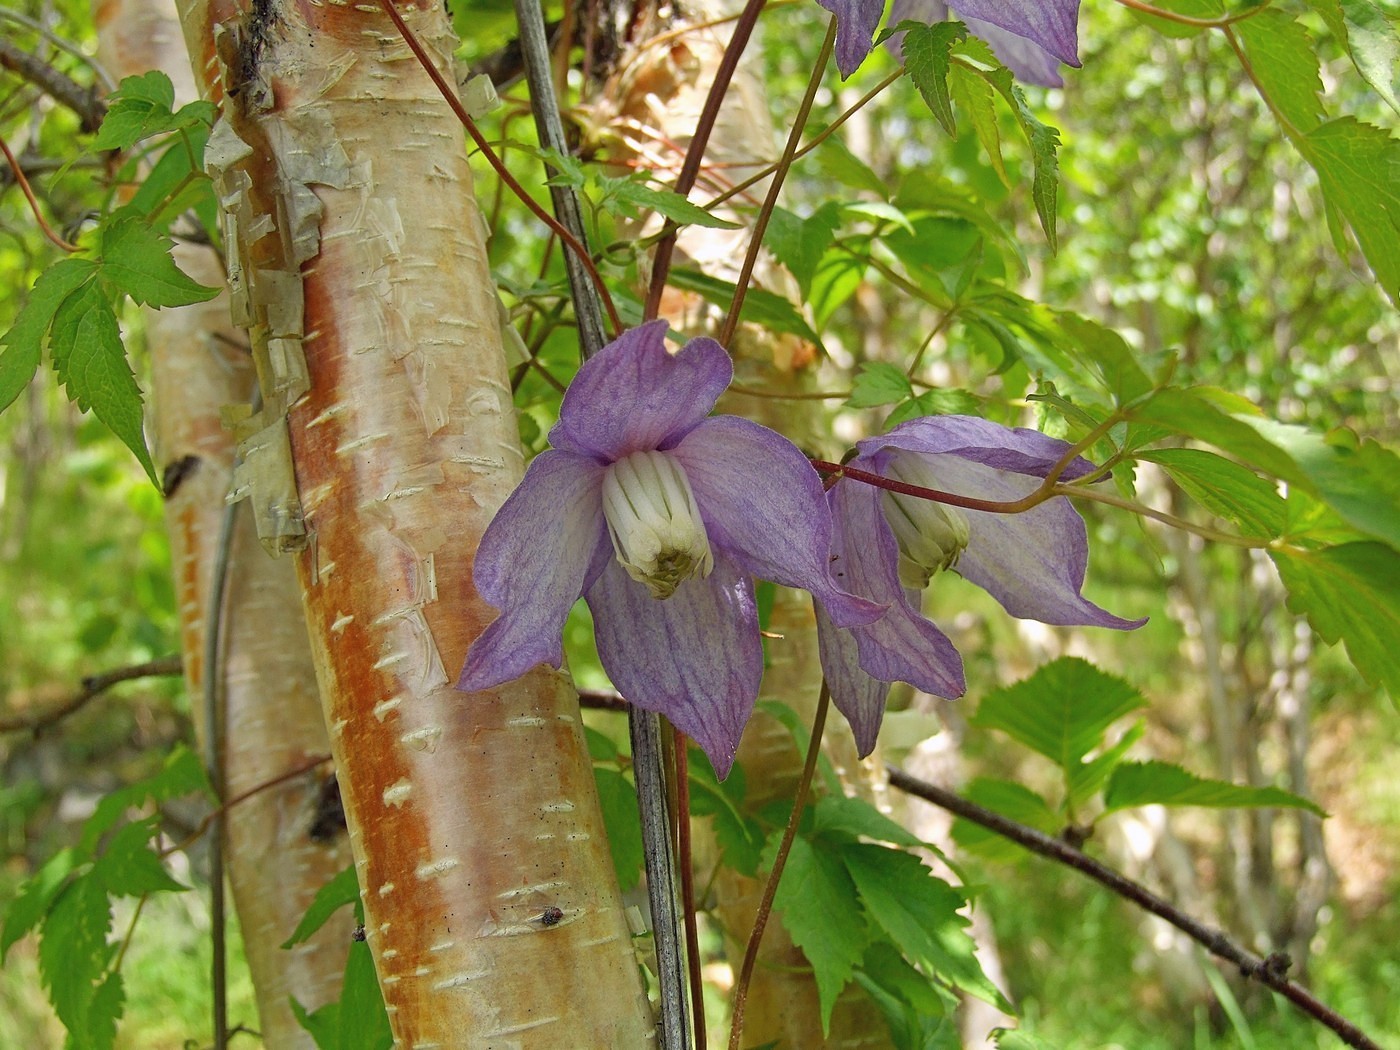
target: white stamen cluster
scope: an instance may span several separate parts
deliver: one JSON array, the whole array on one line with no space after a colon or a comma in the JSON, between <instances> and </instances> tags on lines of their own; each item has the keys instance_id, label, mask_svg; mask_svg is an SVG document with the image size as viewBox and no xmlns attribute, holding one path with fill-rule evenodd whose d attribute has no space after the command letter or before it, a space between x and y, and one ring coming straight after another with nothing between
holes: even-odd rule
<instances>
[{"instance_id":1,"label":"white stamen cluster","mask_svg":"<svg viewBox=\"0 0 1400 1050\"><path fill-rule=\"evenodd\" d=\"M936 573L953 567L968 543L970 532L967 517L957 508L937 502L886 490L883 494L885 515L895 535L899 549L899 576L904 586L922 590ZM895 455L885 473L892 479L907 484L927 488L941 488L939 480L919 457Z\"/></svg>"},{"instance_id":2,"label":"white stamen cluster","mask_svg":"<svg viewBox=\"0 0 1400 1050\"><path fill-rule=\"evenodd\" d=\"M647 586L656 599L671 597L680 583L698 573L703 578L710 574L714 563L708 539L689 481L680 463L663 451L638 451L615 462L606 473L602 488L603 510L616 556L631 578Z\"/></svg>"}]
</instances>

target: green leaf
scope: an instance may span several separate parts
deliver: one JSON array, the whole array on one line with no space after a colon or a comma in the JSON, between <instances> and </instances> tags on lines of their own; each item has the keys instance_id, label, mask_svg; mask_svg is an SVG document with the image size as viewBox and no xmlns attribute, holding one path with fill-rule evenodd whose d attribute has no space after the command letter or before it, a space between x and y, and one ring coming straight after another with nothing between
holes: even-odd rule
<instances>
[{"instance_id":1,"label":"green leaf","mask_svg":"<svg viewBox=\"0 0 1400 1050\"><path fill-rule=\"evenodd\" d=\"M1284 548L1270 552L1286 588L1288 608L1296 614L1305 615L1316 632L1329 643L1345 642L1348 655L1365 680L1385 687L1393 698L1400 698L1400 552L1378 542L1356 542L1314 550Z\"/></svg>"},{"instance_id":2,"label":"green leaf","mask_svg":"<svg viewBox=\"0 0 1400 1050\"><path fill-rule=\"evenodd\" d=\"M884 181L874 171L847 148L839 136L832 135L826 138L817 152L818 166L822 174L852 189L871 192L882 199L888 199L890 192Z\"/></svg>"},{"instance_id":3,"label":"green leaf","mask_svg":"<svg viewBox=\"0 0 1400 1050\"><path fill-rule=\"evenodd\" d=\"M1138 453L1138 458L1159 464L1184 492L1214 514L1232 521L1247 533L1271 538L1280 535L1286 521L1286 504L1275 483L1261 478L1249 469L1211 452L1193 449L1163 449Z\"/></svg>"},{"instance_id":4,"label":"green leaf","mask_svg":"<svg viewBox=\"0 0 1400 1050\"><path fill-rule=\"evenodd\" d=\"M973 780L964 790L965 797L983 807L1047 834L1056 834L1064 823L1063 818L1036 793L1021 784L993 778L980 777ZM987 858L1004 862L1018 861L1024 855L1023 848L981 825L960 818L953 821L952 838L961 848Z\"/></svg>"},{"instance_id":5,"label":"green leaf","mask_svg":"<svg viewBox=\"0 0 1400 1050\"><path fill-rule=\"evenodd\" d=\"M950 53L953 43L966 39L967 29L961 22L941 21L931 25L912 21L902 21L895 29L905 33L902 50L906 71L932 112L949 136L957 134L949 91L948 79L950 64Z\"/></svg>"},{"instance_id":6,"label":"green leaf","mask_svg":"<svg viewBox=\"0 0 1400 1050\"><path fill-rule=\"evenodd\" d=\"M633 783L616 770L603 767L593 767L609 846L622 890L625 894L637 886L644 861L644 855L637 795Z\"/></svg>"},{"instance_id":7,"label":"green leaf","mask_svg":"<svg viewBox=\"0 0 1400 1050\"><path fill-rule=\"evenodd\" d=\"M902 825L886 816L872 805L862 799L840 795L830 795L821 797L812 807L812 837L832 835L854 840L861 837L872 840L913 848L926 848L926 844Z\"/></svg>"},{"instance_id":8,"label":"green leaf","mask_svg":"<svg viewBox=\"0 0 1400 1050\"><path fill-rule=\"evenodd\" d=\"M193 793L200 793L211 799L213 795L199 757L183 744L177 744L155 775L105 795L84 824L80 848L86 856L92 854L101 835L116 824L130 808L141 806L149 800L158 804Z\"/></svg>"},{"instance_id":9,"label":"green leaf","mask_svg":"<svg viewBox=\"0 0 1400 1050\"><path fill-rule=\"evenodd\" d=\"M349 865L319 889L291 936L281 944L281 948L288 949L307 940L328 921L334 913L347 904L353 904L360 898L357 877L353 865Z\"/></svg>"},{"instance_id":10,"label":"green leaf","mask_svg":"<svg viewBox=\"0 0 1400 1050\"><path fill-rule=\"evenodd\" d=\"M672 190L656 188L639 181L643 176L638 175L627 178L600 177L598 181L606 198L610 197L622 204L625 217L635 217L634 208L657 212L677 225L693 225L707 228L726 229L738 229L738 224L718 217Z\"/></svg>"},{"instance_id":11,"label":"green leaf","mask_svg":"<svg viewBox=\"0 0 1400 1050\"><path fill-rule=\"evenodd\" d=\"M204 213L214 206L212 182L197 165L201 163L209 132L201 126L186 133L188 141L175 140L165 149L126 205L140 215L152 220L155 209L160 208L160 215L167 219L191 209ZM200 218L207 223L204 215Z\"/></svg>"},{"instance_id":12,"label":"green leaf","mask_svg":"<svg viewBox=\"0 0 1400 1050\"><path fill-rule=\"evenodd\" d=\"M1128 404L1149 393L1155 385L1140 364L1141 354L1133 349L1117 332L1090 319L1065 311L1054 314L1056 326L1063 332L1075 358L1087 365L1104 389L1112 394L1117 404Z\"/></svg>"},{"instance_id":13,"label":"green leaf","mask_svg":"<svg viewBox=\"0 0 1400 1050\"><path fill-rule=\"evenodd\" d=\"M1308 31L1291 15L1275 8L1257 12L1235 23L1234 31L1242 43L1260 88L1290 123L1301 131L1307 131L1319 125L1324 113L1320 97L1322 87L1316 50Z\"/></svg>"},{"instance_id":14,"label":"green leaf","mask_svg":"<svg viewBox=\"0 0 1400 1050\"><path fill-rule=\"evenodd\" d=\"M43 345L56 313L62 304L91 278L97 267L93 260L69 257L58 261L41 274L11 326L0 339L0 396L0 413L9 406L30 382L41 360Z\"/></svg>"},{"instance_id":15,"label":"green leaf","mask_svg":"<svg viewBox=\"0 0 1400 1050\"><path fill-rule=\"evenodd\" d=\"M1242 807L1281 807L1305 809L1321 817L1326 815L1320 807L1304 798L1277 788L1244 786L1198 777L1180 766L1158 761L1120 764L1114 771L1105 793L1105 810L1110 811L1148 805L1181 806L1197 806L1217 808Z\"/></svg>"},{"instance_id":16,"label":"green leaf","mask_svg":"<svg viewBox=\"0 0 1400 1050\"><path fill-rule=\"evenodd\" d=\"M872 944L855 976L857 980L884 1014L895 1050L960 1050L963 1046L955 1019L957 999L912 966L887 941Z\"/></svg>"},{"instance_id":17,"label":"green leaf","mask_svg":"<svg viewBox=\"0 0 1400 1050\"><path fill-rule=\"evenodd\" d=\"M339 1025L337 1050L389 1050L393 1043L393 1036L368 945L362 941L352 941L345 970L338 1017Z\"/></svg>"},{"instance_id":18,"label":"green leaf","mask_svg":"<svg viewBox=\"0 0 1400 1050\"><path fill-rule=\"evenodd\" d=\"M982 409L982 403L967 391L958 389L936 389L926 391L897 405L884 422L883 430L888 431L907 420L932 415L955 414L978 414Z\"/></svg>"},{"instance_id":19,"label":"green leaf","mask_svg":"<svg viewBox=\"0 0 1400 1050\"><path fill-rule=\"evenodd\" d=\"M770 330L799 336L820 346L820 339L803 318L794 305L784 297L760 288L750 288L746 296L742 311L743 318ZM685 268L671 270L670 283L680 289L696 292L708 301L722 308L729 308L735 288L733 283Z\"/></svg>"},{"instance_id":20,"label":"green leaf","mask_svg":"<svg viewBox=\"0 0 1400 1050\"><path fill-rule=\"evenodd\" d=\"M605 734L590 726L584 725L584 735L590 758L595 762L613 762L619 758L620 752L615 742Z\"/></svg>"},{"instance_id":21,"label":"green leaf","mask_svg":"<svg viewBox=\"0 0 1400 1050\"><path fill-rule=\"evenodd\" d=\"M914 395L910 380L903 370L887 362L863 362L853 384L851 397L846 401L846 406L853 409L859 409L897 403Z\"/></svg>"},{"instance_id":22,"label":"green leaf","mask_svg":"<svg viewBox=\"0 0 1400 1050\"><path fill-rule=\"evenodd\" d=\"M983 972L975 954L976 945L966 931L969 921L958 912L967 903L962 894L938 877L916 857L901 850L866 844L852 844L840 850L840 857L851 876L870 917L908 957L928 966L941 979L1009 1012L1011 1006Z\"/></svg>"},{"instance_id":23,"label":"green leaf","mask_svg":"<svg viewBox=\"0 0 1400 1050\"><path fill-rule=\"evenodd\" d=\"M116 317L111 303L97 283L87 285L64 301L54 318L50 343L53 364L71 399L84 411L91 410L135 455L154 484L160 485L146 445L142 423L142 393L127 362Z\"/></svg>"},{"instance_id":24,"label":"green leaf","mask_svg":"<svg viewBox=\"0 0 1400 1050\"><path fill-rule=\"evenodd\" d=\"M713 833L726 863L740 873L752 877L757 874L764 842L764 835L759 825L741 811L744 782L742 768L736 765L725 782L719 782L707 758L696 747L689 751L689 764L692 815L711 817Z\"/></svg>"},{"instance_id":25,"label":"green leaf","mask_svg":"<svg viewBox=\"0 0 1400 1050\"><path fill-rule=\"evenodd\" d=\"M800 836L794 839L774 901L774 907L782 914L784 927L812 965L817 986L824 1033L828 1033L832 1007L841 990L850 979L870 940L870 931L857 899L856 888L840 858L833 851L814 845L809 839Z\"/></svg>"},{"instance_id":26,"label":"green leaf","mask_svg":"<svg viewBox=\"0 0 1400 1050\"><path fill-rule=\"evenodd\" d=\"M112 925L109 898L96 878L81 877L72 881L56 898L43 923L38 955L41 975L56 1013L69 1032L73 1045L80 1050L108 1050L114 1041L116 1016L111 1011L111 991L101 1002L97 998L98 985L112 955L106 939Z\"/></svg>"},{"instance_id":27,"label":"green leaf","mask_svg":"<svg viewBox=\"0 0 1400 1050\"><path fill-rule=\"evenodd\" d=\"M1258 410L1247 401L1218 388L1195 387L1190 389L1170 388L1161 390L1130 409L1128 415L1134 421L1160 427L1168 431L1185 435L1215 446L1227 454L1290 483L1312 487L1294 459L1258 431L1245 417L1251 414L1257 416Z\"/></svg>"},{"instance_id":28,"label":"green leaf","mask_svg":"<svg viewBox=\"0 0 1400 1050\"><path fill-rule=\"evenodd\" d=\"M160 816L153 816L125 825L112 835L90 873L111 896L139 896L160 891L177 891L187 888L176 881L166 872L160 857L150 846L150 842L160 831Z\"/></svg>"},{"instance_id":29,"label":"green leaf","mask_svg":"<svg viewBox=\"0 0 1400 1050\"><path fill-rule=\"evenodd\" d=\"M177 111L171 111L175 101L173 85L166 73L156 70L141 75L124 78L109 98L109 106L101 127L93 142L93 148L98 150L127 149L139 141L155 135L198 125L212 126L217 112L211 103L200 101L189 103Z\"/></svg>"},{"instance_id":30,"label":"green leaf","mask_svg":"<svg viewBox=\"0 0 1400 1050\"><path fill-rule=\"evenodd\" d=\"M0 935L0 962L4 959L11 947L39 922L67 881L69 875L77 865L77 855L72 848L64 848L46 861L20 888L5 910L3 931Z\"/></svg>"},{"instance_id":31,"label":"green leaf","mask_svg":"<svg viewBox=\"0 0 1400 1050\"><path fill-rule=\"evenodd\" d=\"M971 724L980 728L997 729L1050 759L1070 776L1090 751L1102 745L1104 732L1116 720L1147 705L1139 691L1127 681L1107 673L1080 658L1066 656L1040 668L1034 675L1013 685L996 690L984 698Z\"/></svg>"},{"instance_id":32,"label":"green leaf","mask_svg":"<svg viewBox=\"0 0 1400 1050\"><path fill-rule=\"evenodd\" d=\"M965 66L954 64L950 68L949 87L951 96L961 112L966 115L990 164L1003 184L1009 188L1011 184L1002 154L1000 128L994 105L995 92L984 79Z\"/></svg>"},{"instance_id":33,"label":"green leaf","mask_svg":"<svg viewBox=\"0 0 1400 1050\"><path fill-rule=\"evenodd\" d=\"M1319 12L1335 35L1344 43L1356 69L1387 105L1400 114L1400 42L1393 19L1372 0L1309 0L1312 7Z\"/></svg>"},{"instance_id":34,"label":"green leaf","mask_svg":"<svg viewBox=\"0 0 1400 1050\"><path fill-rule=\"evenodd\" d=\"M1344 215L1385 294L1400 305L1400 141L1378 127L1347 117L1325 123L1294 141L1315 169L1327 201Z\"/></svg>"},{"instance_id":35,"label":"green leaf","mask_svg":"<svg viewBox=\"0 0 1400 1050\"><path fill-rule=\"evenodd\" d=\"M1043 1038L1023 1031L998 1028L992 1033L996 1040L996 1050L1060 1050L1054 1044Z\"/></svg>"},{"instance_id":36,"label":"green leaf","mask_svg":"<svg viewBox=\"0 0 1400 1050\"><path fill-rule=\"evenodd\" d=\"M340 1007L338 1002L325 1004L310 1014L294 996L289 996L288 1001L293 1014L300 1026L311 1035L318 1050L338 1050L339 1020Z\"/></svg>"},{"instance_id":37,"label":"green leaf","mask_svg":"<svg viewBox=\"0 0 1400 1050\"><path fill-rule=\"evenodd\" d=\"M1093 758L1075 767L1068 779L1066 799L1067 815L1072 819L1076 816L1078 808L1099 790L1112 772L1122 761L1127 752L1145 733L1146 723L1140 719L1110 747L1105 749Z\"/></svg>"},{"instance_id":38,"label":"green leaf","mask_svg":"<svg viewBox=\"0 0 1400 1050\"><path fill-rule=\"evenodd\" d=\"M200 285L178 268L170 254L171 238L157 231L142 215L124 209L112 216L104 226L101 245L102 261L100 277L111 289L126 295L139 304L160 307L182 306L213 299L221 289Z\"/></svg>"},{"instance_id":39,"label":"green leaf","mask_svg":"<svg viewBox=\"0 0 1400 1050\"><path fill-rule=\"evenodd\" d=\"M808 296L815 275L840 223L840 204L830 200L805 220L782 208L774 208L764 243L796 279L804 299Z\"/></svg>"}]
</instances>

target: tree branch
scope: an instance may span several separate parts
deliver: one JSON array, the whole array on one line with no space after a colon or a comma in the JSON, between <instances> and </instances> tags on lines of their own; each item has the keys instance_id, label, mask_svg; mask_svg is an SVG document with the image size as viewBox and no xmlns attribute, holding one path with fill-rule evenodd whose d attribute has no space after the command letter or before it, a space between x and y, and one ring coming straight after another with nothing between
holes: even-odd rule
<instances>
[{"instance_id":1,"label":"tree branch","mask_svg":"<svg viewBox=\"0 0 1400 1050\"><path fill-rule=\"evenodd\" d=\"M82 132L95 133L100 126L107 109L105 102L99 98L95 86L84 86L66 74L34 55L21 49L8 40L0 39L0 67L11 71L24 80L38 87L51 97L71 110L80 118Z\"/></svg>"},{"instance_id":2,"label":"tree branch","mask_svg":"<svg viewBox=\"0 0 1400 1050\"><path fill-rule=\"evenodd\" d=\"M1309 1016L1337 1034L1347 1045L1364 1050L1380 1050L1380 1045L1285 974L1292 962L1281 952L1264 958L1238 945L1223 932L1198 921L1139 884L1062 841L974 803L950 791L914 777L893 765L888 769L890 784L1019 844L1030 851L1074 869L1176 927L1218 957L1237 966L1244 977L1256 981L1281 994Z\"/></svg>"},{"instance_id":3,"label":"tree branch","mask_svg":"<svg viewBox=\"0 0 1400 1050\"><path fill-rule=\"evenodd\" d=\"M115 684L147 677L172 676L182 674L181 656L174 655L84 678L81 690L67 700L48 710L0 719L0 732L30 731L36 734L74 713Z\"/></svg>"}]
</instances>

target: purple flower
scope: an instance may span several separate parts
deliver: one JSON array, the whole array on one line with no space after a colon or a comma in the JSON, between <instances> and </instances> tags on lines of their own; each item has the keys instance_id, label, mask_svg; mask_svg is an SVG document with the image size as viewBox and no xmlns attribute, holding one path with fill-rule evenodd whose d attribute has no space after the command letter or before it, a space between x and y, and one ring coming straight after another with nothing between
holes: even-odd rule
<instances>
[{"instance_id":1,"label":"purple flower","mask_svg":"<svg viewBox=\"0 0 1400 1050\"><path fill-rule=\"evenodd\" d=\"M524 478L484 533L473 567L477 589L501 614L472 645L457 688L475 692L512 680L540 663L562 664L562 626L580 594L592 608L601 663L624 697L640 707L661 712L702 747L721 776L726 776L760 688L762 654L751 576L810 591L840 628L868 623L882 615L884 606L852 596L834 584L828 563L832 525L819 477L795 445L748 419L707 416L732 377L732 362L717 341L695 338L674 356L665 350L665 322L653 322L627 332L583 365L565 395L549 449L532 460Z\"/></svg>"},{"instance_id":2,"label":"purple flower","mask_svg":"<svg viewBox=\"0 0 1400 1050\"><path fill-rule=\"evenodd\" d=\"M970 31L987 42L1000 60L1025 82L1060 87L1059 63L1077 67L1077 23L1079 0L952 0L952 13L967 24ZM839 20L836 47L837 64L843 76L848 76L867 58L884 5L883 0L818 0ZM945 0L894 0L887 24L894 26L905 20L930 23L948 18L951 9ZM899 37L891 38L891 46L899 46Z\"/></svg>"},{"instance_id":3,"label":"purple flower","mask_svg":"<svg viewBox=\"0 0 1400 1050\"><path fill-rule=\"evenodd\" d=\"M1126 620L1107 613L1080 595L1087 567L1087 537L1084 522L1068 500L1059 496L1018 515L966 510L881 489L848 479L838 482L828 495L836 528L832 549L834 575L844 588L890 607L878 621L845 629L817 605L821 659L834 701L850 723L862 755L873 749L891 681L904 681L934 695L955 699L966 690L961 659L947 637L919 612L920 593L936 572L951 568L992 594L1011 615L1057 625L1088 625L1133 630L1146 620ZM850 466L910 484L998 502L1014 501L1031 493L1070 447L1033 430L1008 428L970 416L937 416L911 420L883 436L860 442ZM1064 481L1083 477L1095 468L1078 457L1061 476Z\"/></svg>"}]
</instances>

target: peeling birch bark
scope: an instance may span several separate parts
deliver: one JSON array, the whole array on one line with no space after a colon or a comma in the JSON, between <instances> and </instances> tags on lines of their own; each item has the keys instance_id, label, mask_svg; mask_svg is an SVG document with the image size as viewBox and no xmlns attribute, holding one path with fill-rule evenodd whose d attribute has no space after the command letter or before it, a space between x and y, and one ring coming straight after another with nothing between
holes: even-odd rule
<instances>
[{"instance_id":1,"label":"peeling birch bark","mask_svg":"<svg viewBox=\"0 0 1400 1050\"><path fill-rule=\"evenodd\" d=\"M698 0L663 18L652 4L639 3L630 24L639 27L595 101L599 120L622 145L609 150L610 159L662 175L677 173L731 32L730 24L684 31L686 25L737 14L741 5L728 0ZM749 991L743 1044L871 1050L889 1046L888 1027L872 1002L853 984L835 1005L829 1035L822 1034L818 997L810 965L779 922L768 923ZM698 201L753 175L778 157L765 82L750 56L758 53L752 44L737 70L708 143ZM770 641L762 693L790 705L810 726L822 678L811 599L806 593L777 587L769 627L782 638ZM816 388L817 348L799 338L743 323L730 346L738 383L779 394L800 394ZM775 799L792 798L803 764L788 729L760 712L750 721L738 753L750 786L745 806L754 812ZM748 216L723 207L715 214L741 223L739 230L684 227L677 237L676 264L693 266L712 276L735 282L749 243ZM721 401L721 410L760 421L808 448L824 449L831 441L829 424L818 402L752 398L730 393ZM720 869L714 889L731 959L741 959L765 884L726 867ZM828 721L823 745L849 792L872 800L886 791L879 754L860 761L848 726L835 712ZM660 314L688 335L713 334L722 320L721 312L693 294L667 288ZM754 284L798 302L799 292L793 277L764 251L755 267ZM745 192L744 204L760 205L769 185L765 179Z\"/></svg>"},{"instance_id":2,"label":"peeling birch bark","mask_svg":"<svg viewBox=\"0 0 1400 1050\"><path fill-rule=\"evenodd\" d=\"M254 380L251 357L237 346L244 338L231 326L226 295L211 302L146 313L146 338L153 376L154 459L167 480L166 518L171 544L187 686L192 697L200 697L208 669L204 667L205 636L214 569L235 451L232 438L219 423L222 408L248 399ZM327 773L310 772L257 793L229 810L226 821L228 872L258 1004L259 1028L267 1047L313 1050L315 1043L290 1012L289 995L311 1010L338 997L353 920L348 910L292 950L281 949L322 885L351 862L346 836L310 834ZM226 785L229 798L238 797L329 751L295 574L289 563L271 561L260 549L245 513L233 538L224 626L223 698L227 714ZM95 6L101 60L118 78L161 68L171 76L179 105L197 97L172 0L103 0ZM207 247L180 243L174 250L181 268L205 284L222 285L225 275L216 254ZM208 733L196 698L196 731L202 740Z\"/></svg>"},{"instance_id":3,"label":"peeling birch bark","mask_svg":"<svg viewBox=\"0 0 1400 1050\"><path fill-rule=\"evenodd\" d=\"M374 4L257 2L251 10L190 0L182 11L191 52L226 120L210 142L226 213L234 316L250 328L264 397L263 412L240 425L251 467L245 475L265 546L295 551L366 912L366 930L398 1047L634 1048L651 1044L654 1030L613 873L573 690L565 675L543 667L499 689L467 697L451 687L471 641L495 615L472 589L471 562L482 531L523 472L495 305L460 128L384 14ZM421 39L446 66L453 42L441 5L425 0L403 13Z\"/></svg>"}]
</instances>

